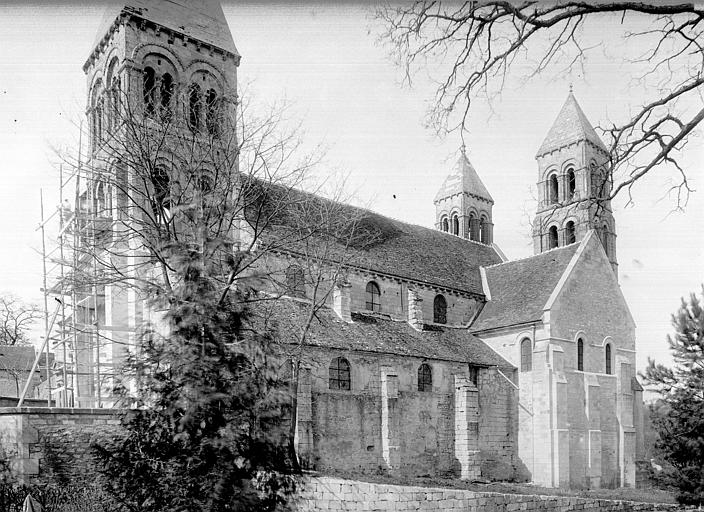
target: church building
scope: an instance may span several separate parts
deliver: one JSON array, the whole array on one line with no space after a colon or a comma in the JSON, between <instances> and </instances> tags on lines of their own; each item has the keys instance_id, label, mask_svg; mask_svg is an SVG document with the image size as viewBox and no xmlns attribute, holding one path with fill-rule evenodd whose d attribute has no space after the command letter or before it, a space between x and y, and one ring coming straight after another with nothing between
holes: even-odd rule
<instances>
[{"instance_id":1,"label":"church building","mask_svg":"<svg viewBox=\"0 0 704 512\"><path fill-rule=\"evenodd\" d=\"M410 475L453 475L461 479L527 480L543 486L586 488L635 486L637 461L642 457L642 390L635 377L635 326L618 283L615 223L608 197L607 151L571 92L536 155L539 199L533 227L534 256L509 262L494 242L493 198L463 150L435 197L436 217L431 229L348 207L384 235L372 244L356 247L340 280L313 324L303 349L297 400L296 445L300 459L311 469ZM107 12L84 68L88 83L88 113L93 135L92 164L103 177L112 172L101 154L112 109L120 109L111 91L132 91L136 109L171 120L183 118L191 130L217 137L217 126L209 116L219 99L236 92L240 57L220 4L214 0L133 0ZM85 372L119 366L148 312L145 299L109 283L75 312L86 321L98 316L103 338L113 340L75 362ZM301 252L284 246L264 257L262 265L278 269L289 287L277 310L283 332L296 322L314 291L301 273ZM85 204L108 224L117 220L124 197L97 179L86 187ZM109 407L110 381L84 380L81 406L96 406L95 394ZM185 90L184 102L172 101Z\"/></svg>"}]
</instances>

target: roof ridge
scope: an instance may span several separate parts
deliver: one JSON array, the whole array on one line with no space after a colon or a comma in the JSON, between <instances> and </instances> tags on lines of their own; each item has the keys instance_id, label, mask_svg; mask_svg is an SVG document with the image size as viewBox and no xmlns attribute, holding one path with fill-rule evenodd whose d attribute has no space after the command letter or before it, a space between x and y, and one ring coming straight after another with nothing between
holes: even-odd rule
<instances>
[{"instance_id":1,"label":"roof ridge","mask_svg":"<svg viewBox=\"0 0 704 512\"><path fill-rule=\"evenodd\" d=\"M577 242L570 244L561 246L546 250L540 253L513 260L506 261L483 267L484 269L492 268L513 263L516 263L530 259L542 256L546 254L553 253L562 250L579 246L581 242Z\"/></svg>"}]
</instances>

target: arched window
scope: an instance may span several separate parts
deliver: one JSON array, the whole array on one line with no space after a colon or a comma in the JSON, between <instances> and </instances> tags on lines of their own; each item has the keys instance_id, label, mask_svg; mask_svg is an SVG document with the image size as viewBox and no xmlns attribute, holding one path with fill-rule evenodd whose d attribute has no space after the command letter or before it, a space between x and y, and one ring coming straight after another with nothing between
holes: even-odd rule
<instances>
[{"instance_id":1,"label":"arched window","mask_svg":"<svg viewBox=\"0 0 704 512\"><path fill-rule=\"evenodd\" d=\"M304 273L301 267L297 265L290 265L286 271L286 284L288 292L293 296L298 297L305 297L305 286Z\"/></svg>"},{"instance_id":2,"label":"arched window","mask_svg":"<svg viewBox=\"0 0 704 512\"><path fill-rule=\"evenodd\" d=\"M548 180L548 199L550 204L558 203L559 197L558 179L556 174L552 174Z\"/></svg>"},{"instance_id":3,"label":"arched window","mask_svg":"<svg viewBox=\"0 0 704 512\"><path fill-rule=\"evenodd\" d=\"M171 103L174 89L174 83L171 74L166 73L161 77L160 92L160 98L162 114L166 119L170 118L172 111Z\"/></svg>"},{"instance_id":4,"label":"arched window","mask_svg":"<svg viewBox=\"0 0 704 512\"><path fill-rule=\"evenodd\" d=\"M153 199L155 214L159 215L159 210L167 210L171 208L170 197L170 179L168 174L164 168L156 168L151 176L151 179L154 190L154 195Z\"/></svg>"},{"instance_id":5,"label":"arched window","mask_svg":"<svg viewBox=\"0 0 704 512\"><path fill-rule=\"evenodd\" d=\"M445 324L447 320L447 305L446 300L443 295L437 295L434 299L433 308L433 322L441 324Z\"/></svg>"},{"instance_id":6,"label":"arched window","mask_svg":"<svg viewBox=\"0 0 704 512\"><path fill-rule=\"evenodd\" d=\"M329 369L329 389L338 390L351 390L351 385L350 364L344 357L339 357L332 360Z\"/></svg>"},{"instance_id":7,"label":"arched window","mask_svg":"<svg viewBox=\"0 0 704 512\"><path fill-rule=\"evenodd\" d=\"M607 343L605 347L605 373L609 375L613 374L612 363L612 351L611 344Z\"/></svg>"},{"instance_id":8,"label":"arched window","mask_svg":"<svg viewBox=\"0 0 704 512\"><path fill-rule=\"evenodd\" d=\"M151 67L147 67L144 69L143 84L143 94L145 110L149 114L153 114L155 111L156 77L155 70Z\"/></svg>"},{"instance_id":9,"label":"arched window","mask_svg":"<svg viewBox=\"0 0 704 512\"><path fill-rule=\"evenodd\" d=\"M210 88L206 94L206 126L208 133L212 136L217 136L219 133L219 107L217 94L215 89Z\"/></svg>"},{"instance_id":10,"label":"arched window","mask_svg":"<svg viewBox=\"0 0 704 512\"><path fill-rule=\"evenodd\" d=\"M569 201L573 199L576 191L576 178L574 170L570 168L567 173L568 197Z\"/></svg>"},{"instance_id":11,"label":"arched window","mask_svg":"<svg viewBox=\"0 0 704 512\"><path fill-rule=\"evenodd\" d=\"M489 239L489 225L487 219L481 217L479 224L479 238L481 242L485 244L489 244L490 240Z\"/></svg>"},{"instance_id":12,"label":"arched window","mask_svg":"<svg viewBox=\"0 0 704 512\"><path fill-rule=\"evenodd\" d=\"M94 189L93 205L95 215L102 217L108 217L111 215L112 199L111 187L102 182L98 182Z\"/></svg>"},{"instance_id":13,"label":"arched window","mask_svg":"<svg viewBox=\"0 0 704 512\"><path fill-rule=\"evenodd\" d=\"M577 342L577 370L582 371L584 371L584 343L583 341L580 337Z\"/></svg>"},{"instance_id":14,"label":"arched window","mask_svg":"<svg viewBox=\"0 0 704 512\"><path fill-rule=\"evenodd\" d=\"M108 129L110 130L114 129L117 125L119 114L119 85L120 83L119 78L116 74L119 62L117 57L113 57L108 67L107 78L106 82L108 89L108 107L107 111Z\"/></svg>"},{"instance_id":15,"label":"arched window","mask_svg":"<svg viewBox=\"0 0 704 512\"><path fill-rule=\"evenodd\" d=\"M97 141L100 143L103 141L103 135L104 137L103 128L104 104L104 100L102 96L98 100L95 110L96 128Z\"/></svg>"},{"instance_id":16,"label":"arched window","mask_svg":"<svg viewBox=\"0 0 704 512\"><path fill-rule=\"evenodd\" d=\"M604 224L598 231L599 238L604 248L605 253L606 252L607 256L609 255L608 236L608 225Z\"/></svg>"},{"instance_id":17,"label":"arched window","mask_svg":"<svg viewBox=\"0 0 704 512\"><path fill-rule=\"evenodd\" d=\"M552 249L558 247L558 234L557 227L553 226L549 228L548 235L548 245L549 249Z\"/></svg>"},{"instance_id":18,"label":"arched window","mask_svg":"<svg viewBox=\"0 0 704 512\"><path fill-rule=\"evenodd\" d=\"M449 224L448 219L447 217L443 217L441 221L441 227L442 231L447 232L449 232Z\"/></svg>"},{"instance_id":19,"label":"arched window","mask_svg":"<svg viewBox=\"0 0 704 512\"><path fill-rule=\"evenodd\" d=\"M366 284L366 309L370 311L376 312L380 312L380 288L375 282L371 281Z\"/></svg>"},{"instance_id":20,"label":"arched window","mask_svg":"<svg viewBox=\"0 0 704 512\"><path fill-rule=\"evenodd\" d=\"M419 366L418 371L418 391L423 392L432 392L432 370L430 365L424 363Z\"/></svg>"},{"instance_id":21,"label":"arched window","mask_svg":"<svg viewBox=\"0 0 704 512\"><path fill-rule=\"evenodd\" d=\"M197 186L198 186L198 190L202 195L206 195L213 191L213 180L209 176L205 175L201 175L198 179Z\"/></svg>"},{"instance_id":22,"label":"arched window","mask_svg":"<svg viewBox=\"0 0 704 512\"><path fill-rule=\"evenodd\" d=\"M452 218L452 233L455 235L459 235L460 231L459 222L459 218L457 214L454 214Z\"/></svg>"},{"instance_id":23,"label":"arched window","mask_svg":"<svg viewBox=\"0 0 704 512\"><path fill-rule=\"evenodd\" d=\"M521 372L525 372L532 371L532 343L530 339L526 338L521 341L520 347L521 359L520 368Z\"/></svg>"},{"instance_id":24,"label":"arched window","mask_svg":"<svg viewBox=\"0 0 704 512\"><path fill-rule=\"evenodd\" d=\"M469 236L470 240L479 241L479 226L475 215L472 211L469 215Z\"/></svg>"},{"instance_id":25,"label":"arched window","mask_svg":"<svg viewBox=\"0 0 704 512\"><path fill-rule=\"evenodd\" d=\"M188 123L190 128L194 131L200 131L201 107L201 91L199 85L194 83L189 87L189 102Z\"/></svg>"},{"instance_id":26,"label":"arched window","mask_svg":"<svg viewBox=\"0 0 704 512\"><path fill-rule=\"evenodd\" d=\"M569 221L565 227L565 246L570 244L575 243L576 239L575 232L575 226L573 221Z\"/></svg>"}]
</instances>

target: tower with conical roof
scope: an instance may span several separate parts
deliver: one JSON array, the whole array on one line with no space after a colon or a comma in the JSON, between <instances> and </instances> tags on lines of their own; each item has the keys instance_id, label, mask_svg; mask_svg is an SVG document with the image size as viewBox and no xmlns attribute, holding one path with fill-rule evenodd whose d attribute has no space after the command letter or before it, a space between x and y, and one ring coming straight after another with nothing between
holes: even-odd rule
<instances>
[{"instance_id":1,"label":"tower with conical roof","mask_svg":"<svg viewBox=\"0 0 704 512\"><path fill-rule=\"evenodd\" d=\"M466 151L463 145L460 156L452 171L446 178L435 197L434 202L436 209L436 228L443 231L489 245L493 243L493 233L492 210L494 202L486 187L482 182L477 172L466 156Z\"/></svg>"},{"instance_id":2,"label":"tower with conical roof","mask_svg":"<svg viewBox=\"0 0 704 512\"><path fill-rule=\"evenodd\" d=\"M595 131L571 91L536 155L538 166L538 207L533 226L534 252L538 254L547 250L581 241L591 229L596 231L615 272L617 271L615 226L610 201L602 200L611 192L611 182L606 169L609 158L607 149Z\"/></svg>"}]
</instances>

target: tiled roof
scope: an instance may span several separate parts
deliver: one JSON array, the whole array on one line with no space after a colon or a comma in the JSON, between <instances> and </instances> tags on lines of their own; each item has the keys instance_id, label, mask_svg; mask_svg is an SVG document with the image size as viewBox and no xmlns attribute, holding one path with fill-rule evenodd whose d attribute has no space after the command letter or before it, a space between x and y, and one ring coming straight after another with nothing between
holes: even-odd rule
<instances>
[{"instance_id":1,"label":"tiled roof","mask_svg":"<svg viewBox=\"0 0 704 512\"><path fill-rule=\"evenodd\" d=\"M118 3L114 2L106 9L95 38L93 49L97 46L117 17L124 11L156 23L175 31L222 49L235 55L239 55L219 1L215 0L129 0Z\"/></svg>"},{"instance_id":2,"label":"tiled roof","mask_svg":"<svg viewBox=\"0 0 704 512\"><path fill-rule=\"evenodd\" d=\"M551 250L534 256L485 268L491 300L487 302L470 328L474 332L538 320L542 317L544 307L566 268L580 245L578 242L567 246Z\"/></svg>"},{"instance_id":3,"label":"tiled roof","mask_svg":"<svg viewBox=\"0 0 704 512\"><path fill-rule=\"evenodd\" d=\"M479 177L477 172L467 158L464 149L461 155L452 171L447 177L435 197L435 201L461 193L465 193L479 197L493 203L492 197Z\"/></svg>"},{"instance_id":4,"label":"tiled roof","mask_svg":"<svg viewBox=\"0 0 704 512\"><path fill-rule=\"evenodd\" d=\"M540 156L551 151L558 149L568 144L584 140L588 141L605 151L607 151L605 146L582 110L572 92L570 92L560 112L554 122L536 155Z\"/></svg>"},{"instance_id":5,"label":"tiled roof","mask_svg":"<svg viewBox=\"0 0 704 512\"><path fill-rule=\"evenodd\" d=\"M335 242L320 242L331 243L327 251L328 259L342 262L350 266L410 280L417 281L468 293L483 295L479 267L500 263L502 259L493 247L475 242L433 229L410 224L386 217L371 211L338 203L330 203L336 205L337 215L354 228L354 236L347 238L343 235ZM306 254L310 250L303 245L312 242L299 243L291 234L300 220L296 215L278 212L262 236L263 245L276 246L288 252ZM305 201L317 201L325 205L325 199L298 191L288 190L284 199L287 203L296 204L301 197ZM277 194L273 186L264 193L269 197ZM320 215L326 215L324 208ZM281 197L274 202L282 202ZM282 243L282 239L292 241Z\"/></svg>"},{"instance_id":6,"label":"tiled roof","mask_svg":"<svg viewBox=\"0 0 704 512\"><path fill-rule=\"evenodd\" d=\"M433 359L463 362L483 366L513 367L512 365L466 329L448 328L433 325L432 330L416 331L406 322L390 320L379 315L352 314L352 323L343 322L331 309L321 308L312 323L305 345L334 349L363 351ZM298 331L309 306L292 300L279 300L272 305L270 323L279 334L284 342L296 343L289 337L289 333Z\"/></svg>"}]
</instances>

